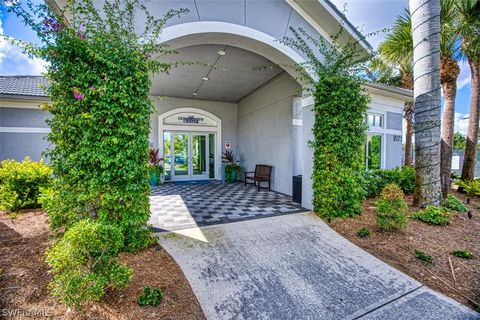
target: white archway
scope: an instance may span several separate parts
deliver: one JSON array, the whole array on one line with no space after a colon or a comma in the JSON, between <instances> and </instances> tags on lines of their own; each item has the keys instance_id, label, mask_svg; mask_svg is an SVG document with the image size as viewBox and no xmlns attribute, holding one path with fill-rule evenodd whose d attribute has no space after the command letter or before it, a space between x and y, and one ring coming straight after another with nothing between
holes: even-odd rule
<instances>
[{"instance_id":1,"label":"white archway","mask_svg":"<svg viewBox=\"0 0 480 320\"><path fill-rule=\"evenodd\" d=\"M297 64L304 64L305 60L301 55L291 48L285 45L273 37L265 33L252 28L232 23L212 21L201 21L178 24L168 27L163 30L160 39L161 43L168 45L173 50L184 47L205 44L217 44L228 45L250 51L262 56L268 59L281 67L295 79L300 79L299 75L294 66Z\"/></svg>"}]
</instances>

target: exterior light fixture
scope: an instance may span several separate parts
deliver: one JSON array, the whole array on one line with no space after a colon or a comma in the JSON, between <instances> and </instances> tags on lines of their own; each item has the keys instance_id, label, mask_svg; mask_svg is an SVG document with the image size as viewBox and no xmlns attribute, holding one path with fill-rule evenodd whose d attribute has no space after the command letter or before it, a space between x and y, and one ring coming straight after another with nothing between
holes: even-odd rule
<instances>
[{"instance_id":1,"label":"exterior light fixture","mask_svg":"<svg viewBox=\"0 0 480 320\"><path fill-rule=\"evenodd\" d=\"M220 56L223 56L227 53L223 50L221 50L217 52Z\"/></svg>"}]
</instances>

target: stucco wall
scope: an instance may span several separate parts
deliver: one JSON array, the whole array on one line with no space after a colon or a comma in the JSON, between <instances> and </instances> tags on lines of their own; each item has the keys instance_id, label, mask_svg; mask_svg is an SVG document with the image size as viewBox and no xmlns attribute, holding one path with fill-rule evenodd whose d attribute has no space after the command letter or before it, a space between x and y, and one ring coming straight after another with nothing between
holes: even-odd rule
<instances>
[{"instance_id":1,"label":"stucco wall","mask_svg":"<svg viewBox=\"0 0 480 320\"><path fill-rule=\"evenodd\" d=\"M0 160L11 159L21 161L24 157L29 156L35 161L46 158L42 154L49 145L48 141L45 140L46 134L49 130L45 120L50 117L49 113L43 111L38 107L43 101L30 100L9 100L5 99L1 101L0 114L0 151Z\"/></svg>"},{"instance_id":2,"label":"stucco wall","mask_svg":"<svg viewBox=\"0 0 480 320\"><path fill-rule=\"evenodd\" d=\"M241 164L247 171L253 171L256 164L267 164L273 166L272 189L276 191L291 195L292 191L292 127L293 97L299 93L300 87L292 77L284 75L241 101L238 106L238 152Z\"/></svg>"},{"instance_id":3,"label":"stucco wall","mask_svg":"<svg viewBox=\"0 0 480 320\"><path fill-rule=\"evenodd\" d=\"M0 160L11 159L19 161L23 160L24 157L29 156L32 160L37 161L41 159L48 160L42 154L49 145L49 142L45 140L46 134L42 133L12 133L0 132Z\"/></svg>"}]
</instances>

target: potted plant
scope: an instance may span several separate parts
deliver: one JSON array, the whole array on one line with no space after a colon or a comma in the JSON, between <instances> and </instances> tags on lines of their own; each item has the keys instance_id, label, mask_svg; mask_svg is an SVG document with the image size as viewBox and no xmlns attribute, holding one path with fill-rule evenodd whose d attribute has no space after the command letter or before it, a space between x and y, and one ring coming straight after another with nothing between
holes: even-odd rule
<instances>
[{"instance_id":1,"label":"potted plant","mask_svg":"<svg viewBox=\"0 0 480 320\"><path fill-rule=\"evenodd\" d=\"M161 163L164 159L159 157L159 149L151 148L149 150L149 159L150 157L149 166L149 181L150 185L155 186L159 184L163 184L165 180L164 173L164 169Z\"/></svg>"},{"instance_id":2,"label":"potted plant","mask_svg":"<svg viewBox=\"0 0 480 320\"><path fill-rule=\"evenodd\" d=\"M228 182L234 182L238 180L243 170L241 166L238 165L238 161L235 160L235 157L232 151L228 150L222 154L222 162L225 163L225 181Z\"/></svg>"}]
</instances>

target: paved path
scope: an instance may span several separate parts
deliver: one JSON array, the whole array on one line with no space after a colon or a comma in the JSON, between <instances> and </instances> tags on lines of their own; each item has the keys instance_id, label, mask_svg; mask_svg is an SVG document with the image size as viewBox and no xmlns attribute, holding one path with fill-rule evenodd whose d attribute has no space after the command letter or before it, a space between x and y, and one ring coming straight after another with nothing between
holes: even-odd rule
<instances>
[{"instance_id":1,"label":"paved path","mask_svg":"<svg viewBox=\"0 0 480 320\"><path fill-rule=\"evenodd\" d=\"M423 286L416 281L365 252L337 234L318 218L310 213L300 213L207 227L194 230L182 230L182 232L197 238L176 234L160 234L160 243L173 257L183 270L195 293L208 319L420 319L424 320L455 319L461 320L480 319L479 314L456 302Z\"/></svg>"}]
</instances>

